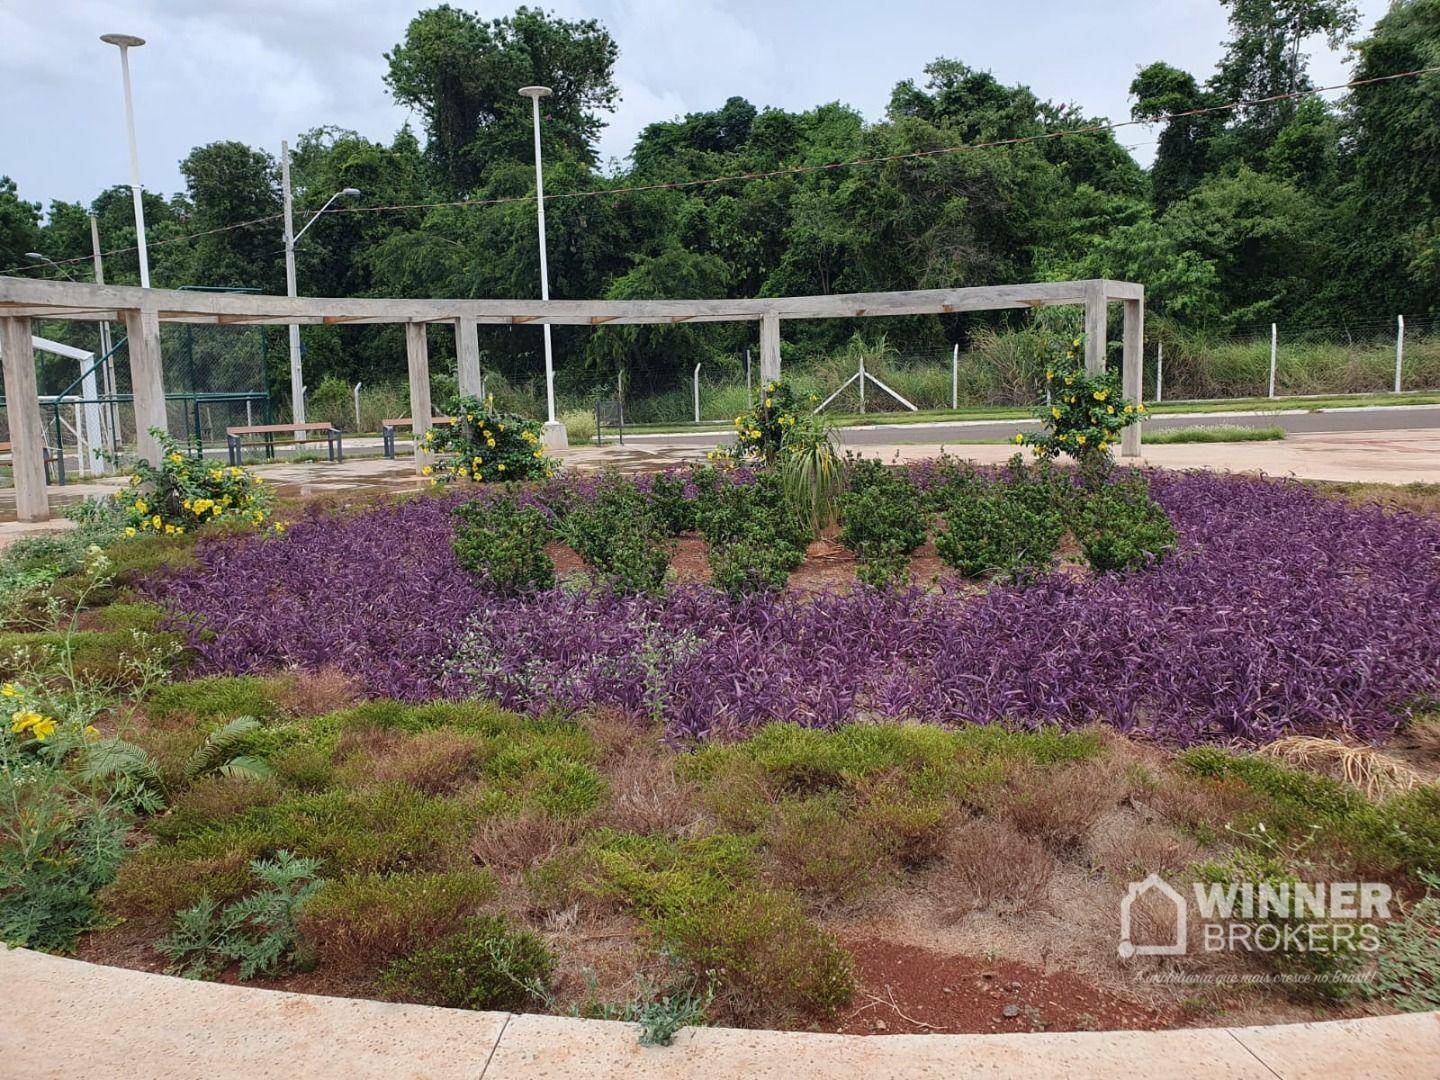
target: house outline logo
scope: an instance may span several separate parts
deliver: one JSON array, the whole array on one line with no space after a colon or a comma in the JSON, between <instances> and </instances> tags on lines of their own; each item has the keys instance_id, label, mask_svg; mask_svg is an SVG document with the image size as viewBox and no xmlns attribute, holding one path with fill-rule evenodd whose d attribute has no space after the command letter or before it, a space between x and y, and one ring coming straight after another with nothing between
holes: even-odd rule
<instances>
[{"instance_id":1,"label":"house outline logo","mask_svg":"<svg viewBox=\"0 0 1440 1080\"><path fill-rule=\"evenodd\" d=\"M1127 960L1135 956L1168 956L1183 955L1187 952L1188 930L1188 907L1182 894L1171 886L1155 872L1142 881L1128 883L1126 896L1122 899L1120 907L1120 939L1118 951L1121 958ZM1134 944L1131 939L1131 908L1137 898L1157 889L1173 902L1176 910L1175 941L1164 944Z\"/></svg>"}]
</instances>

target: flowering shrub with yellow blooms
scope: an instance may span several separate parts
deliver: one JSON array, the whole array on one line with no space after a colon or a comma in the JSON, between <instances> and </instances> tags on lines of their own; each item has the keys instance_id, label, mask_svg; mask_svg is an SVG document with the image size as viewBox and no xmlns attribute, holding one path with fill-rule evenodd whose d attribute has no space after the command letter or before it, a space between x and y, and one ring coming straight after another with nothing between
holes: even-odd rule
<instances>
[{"instance_id":1,"label":"flowering shrub with yellow blooms","mask_svg":"<svg viewBox=\"0 0 1440 1080\"><path fill-rule=\"evenodd\" d=\"M263 480L236 466L223 466L186 452L170 435L153 428L151 434L159 441L163 453L158 467L142 459L130 477L130 486L115 496L125 515L124 535L180 535L217 519L242 520L259 527L268 520L270 497Z\"/></svg>"},{"instance_id":2,"label":"flowering shrub with yellow blooms","mask_svg":"<svg viewBox=\"0 0 1440 1080\"><path fill-rule=\"evenodd\" d=\"M1045 433L1016 435L1015 444L1032 446L1041 457L1052 458L1065 452L1078 461L1088 461L1107 454L1123 429L1141 419L1146 410L1143 403L1129 403L1124 400L1121 371L1116 367L1094 377L1085 372L1081 355L1082 338L1076 337L1061 360L1048 366L1045 372L1050 402L1035 413L1046 427Z\"/></svg>"},{"instance_id":3,"label":"flowering shrub with yellow blooms","mask_svg":"<svg viewBox=\"0 0 1440 1080\"><path fill-rule=\"evenodd\" d=\"M420 448L436 455L436 463L425 470L434 483L462 480L489 482L545 479L555 470L555 459L545 456L541 442L541 423L537 421L500 413L494 409L493 396L483 400L473 397L461 397L454 423L430 428L419 438Z\"/></svg>"},{"instance_id":4,"label":"flowering shrub with yellow blooms","mask_svg":"<svg viewBox=\"0 0 1440 1080\"><path fill-rule=\"evenodd\" d=\"M778 457L786 436L794 427L800 418L800 411L793 389L784 381L774 380L765 383L755 407L736 417L735 424L737 435L737 444L717 456L731 456L737 459L760 458L767 464L773 464Z\"/></svg>"}]
</instances>

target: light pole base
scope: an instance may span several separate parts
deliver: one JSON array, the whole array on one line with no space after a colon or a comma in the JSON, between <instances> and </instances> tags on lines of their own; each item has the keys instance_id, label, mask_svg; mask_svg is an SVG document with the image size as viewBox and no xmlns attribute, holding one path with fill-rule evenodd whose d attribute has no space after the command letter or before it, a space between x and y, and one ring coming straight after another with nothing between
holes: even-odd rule
<instances>
[{"instance_id":1,"label":"light pole base","mask_svg":"<svg viewBox=\"0 0 1440 1080\"><path fill-rule=\"evenodd\" d=\"M545 449L552 451L565 450L569 448L567 430L564 424L558 421L547 421L542 426L542 444Z\"/></svg>"}]
</instances>

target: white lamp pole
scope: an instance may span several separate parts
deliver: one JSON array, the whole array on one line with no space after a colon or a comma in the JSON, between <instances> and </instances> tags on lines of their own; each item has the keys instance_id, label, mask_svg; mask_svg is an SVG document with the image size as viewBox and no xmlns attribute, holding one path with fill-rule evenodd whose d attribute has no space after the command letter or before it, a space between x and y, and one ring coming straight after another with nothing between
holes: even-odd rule
<instances>
[{"instance_id":1,"label":"white lamp pole","mask_svg":"<svg viewBox=\"0 0 1440 1080\"><path fill-rule=\"evenodd\" d=\"M551 88L540 86L526 86L519 91L522 96L529 97L532 102L534 153L536 181L541 290L541 301L549 300L547 251L540 127L540 99L552 94ZM569 446L565 426L558 422L556 413L551 325L546 322L541 325L543 330L547 392L548 419L542 430L542 440L545 447L552 450L565 449Z\"/></svg>"},{"instance_id":2,"label":"white lamp pole","mask_svg":"<svg viewBox=\"0 0 1440 1080\"><path fill-rule=\"evenodd\" d=\"M131 183L135 222L136 222L140 283L143 288L150 288L148 254L134 118L130 75L128 61L128 49L145 45L144 39L131 35L110 33L100 36L103 42L117 46L120 52L131 169Z\"/></svg>"},{"instance_id":3,"label":"white lamp pole","mask_svg":"<svg viewBox=\"0 0 1440 1080\"><path fill-rule=\"evenodd\" d=\"M293 216L293 201L290 174L290 155L287 141L281 140L281 170L283 205L283 225L287 296L294 298L298 295L295 256L295 247L298 240L335 201L342 197L358 197L361 192L354 188L347 188L335 193L297 234L294 229ZM304 380L299 325L292 322L288 327L288 335L292 400L292 423L302 424L306 421ZM306 441L306 433L302 430L295 430L294 437L298 443Z\"/></svg>"}]
</instances>

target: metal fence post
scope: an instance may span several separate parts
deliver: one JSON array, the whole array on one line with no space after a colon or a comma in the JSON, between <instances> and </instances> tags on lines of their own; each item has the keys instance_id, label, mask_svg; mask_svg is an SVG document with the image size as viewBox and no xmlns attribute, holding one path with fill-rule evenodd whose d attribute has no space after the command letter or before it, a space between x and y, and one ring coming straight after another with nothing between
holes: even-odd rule
<instances>
[{"instance_id":1,"label":"metal fence post","mask_svg":"<svg viewBox=\"0 0 1440 1080\"><path fill-rule=\"evenodd\" d=\"M694 423L699 424L701 419L700 398L700 383L699 379L701 367L701 363L697 363L694 368L693 377L693 393L694 415Z\"/></svg>"},{"instance_id":2,"label":"metal fence post","mask_svg":"<svg viewBox=\"0 0 1440 1080\"><path fill-rule=\"evenodd\" d=\"M1395 358L1394 392L1398 394L1402 392L1402 374L1404 349L1405 324L1403 315L1397 315L1397 324Z\"/></svg>"},{"instance_id":3,"label":"metal fence post","mask_svg":"<svg viewBox=\"0 0 1440 1080\"><path fill-rule=\"evenodd\" d=\"M959 343L954 344L952 354L952 410L958 410L958 365Z\"/></svg>"},{"instance_id":4,"label":"metal fence post","mask_svg":"<svg viewBox=\"0 0 1440 1080\"><path fill-rule=\"evenodd\" d=\"M751 372L751 351L747 348L745 352L745 371L747 398L747 407L753 407L752 379Z\"/></svg>"},{"instance_id":5,"label":"metal fence post","mask_svg":"<svg viewBox=\"0 0 1440 1080\"><path fill-rule=\"evenodd\" d=\"M1278 341L1278 325L1272 322L1271 329L1270 360L1269 365L1268 396L1273 399L1276 395L1276 376Z\"/></svg>"},{"instance_id":6,"label":"metal fence post","mask_svg":"<svg viewBox=\"0 0 1440 1080\"><path fill-rule=\"evenodd\" d=\"M1157 404L1163 402L1163 342L1157 344L1156 395L1155 399Z\"/></svg>"},{"instance_id":7,"label":"metal fence post","mask_svg":"<svg viewBox=\"0 0 1440 1080\"><path fill-rule=\"evenodd\" d=\"M355 422L355 430L357 433L362 430L361 423L361 408L360 393L363 383L358 381L353 387Z\"/></svg>"},{"instance_id":8,"label":"metal fence post","mask_svg":"<svg viewBox=\"0 0 1440 1080\"><path fill-rule=\"evenodd\" d=\"M865 382L866 378L865 363L865 359L863 354L859 357L858 370L858 383L860 410L861 415L866 414Z\"/></svg>"}]
</instances>

